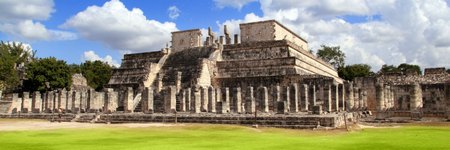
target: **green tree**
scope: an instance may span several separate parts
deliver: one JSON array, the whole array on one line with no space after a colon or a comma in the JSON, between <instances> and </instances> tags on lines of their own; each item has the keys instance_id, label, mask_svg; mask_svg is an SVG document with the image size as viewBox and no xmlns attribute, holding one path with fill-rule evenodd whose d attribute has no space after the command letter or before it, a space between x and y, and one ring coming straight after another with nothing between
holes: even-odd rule
<instances>
[{"instance_id":1,"label":"green tree","mask_svg":"<svg viewBox=\"0 0 450 150\"><path fill-rule=\"evenodd\" d=\"M98 60L96 61L87 61L84 63L80 65L81 71L84 77L87 79L88 85L98 91L102 89L104 85L108 83L110 78L112 74L112 67L108 64Z\"/></svg>"},{"instance_id":2,"label":"green tree","mask_svg":"<svg viewBox=\"0 0 450 150\"><path fill-rule=\"evenodd\" d=\"M34 60L34 56L36 51L32 51L28 49L21 43L14 42L10 43L6 43L2 41L0 43L0 86L1 90L13 90L17 88L20 84L20 80L23 79L24 71L25 70L24 65L28 64Z\"/></svg>"},{"instance_id":3,"label":"green tree","mask_svg":"<svg viewBox=\"0 0 450 150\"><path fill-rule=\"evenodd\" d=\"M339 77L340 77L346 80L352 80L356 77L366 77L374 74L370 71L371 67L369 65L365 64L354 64L352 65L348 65L344 67L340 67L338 70Z\"/></svg>"},{"instance_id":4,"label":"green tree","mask_svg":"<svg viewBox=\"0 0 450 150\"><path fill-rule=\"evenodd\" d=\"M52 56L48 58L42 58L35 61L27 65L27 76L28 80L26 85L26 89L30 91L34 91L38 90L41 91L48 90L52 90L64 88L69 89L71 85L71 74L70 69L66 62L62 60L58 60ZM45 84L48 83L48 86Z\"/></svg>"},{"instance_id":5,"label":"green tree","mask_svg":"<svg viewBox=\"0 0 450 150\"><path fill-rule=\"evenodd\" d=\"M450 69L447 69L446 72L450 74Z\"/></svg>"},{"instance_id":6,"label":"green tree","mask_svg":"<svg viewBox=\"0 0 450 150\"><path fill-rule=\"evenodd\" d=\"M72 76L74 74L81 73L81 66L77 64L70 64L69 66L71 74Z\"/></svg>"},{"instance_id":7,"label":"green tree","mask_svg":"<svg viewBox=\"0 0 450 150\"><path fill-rule=\"evenodd\" d=\"M383 65L379 72L379 73L383 74L394 73L400 73L400 71L396 66L392 65L385 65L387 64Z\"/></svg>"},{"instance_id":8,"label":"green tree","mask_svg":"<svg viewBox=\"0 0 450 150\"><path fill-rule=\"evenodd\" d=\"M384 74L396 73L399 74L407 74L409 72L416 72L420 75L422 73L420 67L421 66L415 65L404 63L403 63L398 66L392 65L383 65L379 72L379 73Z\"/></svg>"},{"instance_id":9,"label":"green tree","mask_svg":"<svg viewBox=\"0 0 450 150\"><path fill-rule=\"evenodd\" d=\"M420 67L421 66L409 64L403 63L401 64L397 67L399 71L403 74L406 74L408 72L417 72L417 74L421 75L422 73Z\"/></svg>"},{"instance_id":10,"label":"green tree","mask_svg":"<svg viewBox=\"0 0 450 150\"><path fill-rule=\"evenodd\" d=\"M326 45L321 45L321 48L317 51L316 55L320 58L334 66L334 68L339 69L337 68L344 67L345 63L345 54L341 51L339 46L334 47L324 46Z\"/></svg>"}]
</instances>

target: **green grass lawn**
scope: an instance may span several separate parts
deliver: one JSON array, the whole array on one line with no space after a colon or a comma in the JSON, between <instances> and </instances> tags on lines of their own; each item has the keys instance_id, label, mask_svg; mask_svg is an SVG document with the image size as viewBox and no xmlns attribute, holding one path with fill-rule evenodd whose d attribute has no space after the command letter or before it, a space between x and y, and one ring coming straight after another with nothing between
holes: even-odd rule
<instances>
[{"instance_id":1,"label":"green grass lawn","mask_svg":"<svg viewBox=\"0 0 450 150\"><path fill-rule=\"evenodd\" d=\"M323 149L328 150L337 149L356 150L375 149L379 150L394 149L437 149L441 150L450 149L450 128L449 124L434 126L413 125L394 128L373 128L350 132L342 131L322 131L300 130L276 129L269 128L255 129L241 126L189 124L185 126L165 127L131 128L123 127L95 128L73 129L40 130L30 131L4 131L0 132L0 150L25 150L29 149L38 150L79 150L83 149L102 150L126 150L153 149L157 150L178 149L184 150L193 149L228 149L233 150L238 149L249 150L247 149L270 150L305 149L311 150L316 149Z\"/></svg>"}]
</instances>

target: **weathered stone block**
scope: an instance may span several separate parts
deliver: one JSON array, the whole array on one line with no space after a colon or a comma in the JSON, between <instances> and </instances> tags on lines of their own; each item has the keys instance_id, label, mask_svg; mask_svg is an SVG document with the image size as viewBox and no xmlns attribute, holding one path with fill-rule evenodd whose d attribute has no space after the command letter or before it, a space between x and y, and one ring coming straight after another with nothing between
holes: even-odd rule
<instances>
[{"instance_id":1,"label":"weathered stone block","mask_svg":"<svg viewBox=\"0 0 450 150\"><path fill-rule=\"evenodd\" d=\"M301 100L300 98L301 103L300 107L301 111L307 111L309 110L308 106L309 108L309 100L308 102L309 97L309 93L308 88L309 88L307 84L302 84L300 89Z\"/></svg>"},{"instance_id":2,"label":"weathered stone block","mask_svg":"<svg viewBox=\"0 0 450 150\"><path fill-rule=\"evenodd\" d=\"M22 108L21 112L24 113L32 112L31 111L32 102L30 98L29 92L23 92L22 101Z\"/></svg>"},{"instance_id":3,"label":"weathered stone block","mask_svg":"<svg viewBox=\"0 0 450 150\"><path fill-rule=\"evenodd\" d=\"M208 101L209 99L208 105L209 103L208 108L209 112L215 113L216 111L216 96L215 89L213 87L209 87L208 90Z\"/></svg>"},{"instance_id":4,"label":"weathered stone block","mask_svg":"<svg viewBox=\"0 0 450 150\"><path fill-rule=\"evenodd\" d=\"M257 96L256 94L257 99L257 103L256 105L258 106L258 110L262 112L267 112L265 113L269 112L269 108L268 95L268 91L267 87L258 87L257 92Z\"/></svg>"},{"instance_id":5,"label":"weathered stone block","mask_svg":"<svg viewBox=\"0 0 450 150\"><path fill-rule=\"evenodd\" d=\"M133 99L134 99L133 91L132 87L128 87L125 93L124 98L125 98L124 101L124 112L130 113L134 111L133 108L134 103Z\"/></svg>"},{"instance_id":6,"label":"weathered stone block","mask_svg":"<svg viewBox=\"0 0 450 150\"><path fill-rule=\"evenodd\" d=\"M299 104L299 88L297 83L294 83L290 85L290 99L289 97L290 101L290 112L298 112L299 108L298 106Z\"/></svg>"},{"instance_id":7,"label":"weathered stone block","mask_svg":"<svg viewBox=\"0 0 450 150\"><path fill-rule=\"evenodd\" d=\"M190 111L194 113L198 113L202 112L200 110L201 105L200 107L201 103L201 89L199 88L195 88L194 90L193 99L192 97L193 101L192 106L193 109Z\"/></svg>"},{"instance_id":8,"label":"weathered stone block","mask_svg":"<svg viewBox=\"0 0 450 150\"><path fill-rule=\"evenodd\" d=\"M245 109L247 113L254 113L256 111L255 108L255 103L254 90L252 86L250 86L249 88L248 86L247 92L247 96L246 96L247 98L245 106L246 106Z\"/></svg>"},{"instance_id":9,"label":"weathered stone block","mask_svg":"<svg viewBox=\"0 0 450 150\"><path fill-rule=\"evenodd\" d=\"M42 110L42 100L41 93L39 91L35 91L34 93L33 91L32 100L32 112L35 113L40 113Z\"/></svg>"},{"instance_id":10,"label":"weathered stone block","mask_svg":"<svg viewBox=\"0 0 450 150\"><path fill-rule=\"evenodd\" d=\"M149 87L145 87L142 94L142 100L141 98L142 104L142 111L145 113L153 113L154 111L154 97L153 90L154 92L153 88Z\"/></svg>"},{"instance_id":11,"label":"weathered stone block","mask_svg":"<svg viewBox=\"0 0 450 150\"><path fill-rule=\"evenodd\" d=\"M164 108L165 106L164 112L167 113L172 113L176 111L176 87L174 86L169 86L165 89L164 94Z\"/></svg>"},{"instance_id":12,"label":"weathered stone block","mask_svg":"<svg viewBox=\"0 0 450 150\"><path fill-rule=\"evenodd\" d=\"M209 98L208 91L208 87L201 87L201 111L204 112L208 112L209 99L207 98Z\"/></svg>"}]
</instances>

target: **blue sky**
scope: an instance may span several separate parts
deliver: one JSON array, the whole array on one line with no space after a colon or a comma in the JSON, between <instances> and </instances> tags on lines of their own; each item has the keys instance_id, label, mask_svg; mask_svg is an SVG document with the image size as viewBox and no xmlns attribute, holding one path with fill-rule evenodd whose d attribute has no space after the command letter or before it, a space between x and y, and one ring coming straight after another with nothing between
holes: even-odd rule
<instances>
[{"instance_id":1,"label":"blue sky","mask_svg":"<svg viewBox=\"0 0 450 150\"><path fill-rule=\"evenodd\" d=\"M284 24L298 34L309 41L311 50L316 50L320 45L341 46L347 57L346 64L365 63L371 65L373 70L377 70L384 64L393 64L408 63L417 64L423 67L450 67L450 14L448 1L441 0L429 1L386 0L374 1L351 0L343 2L330 0L304 0L300 1L280 0L276 1L268 0L198 0L194 1L178 0L109 0L0 0L0 40L7 41L20 41L31 45L37 52L37 57L46 57L53 56L71 63L80 63L86 60L100 60L108 62L117 66L124 53L144 52L158 50L170 41L170 31L198 28L204 30L211 26L219 35L224 24L230 27L232 32L238 33L238 23L274 19Z\"/></svg>"}]
</instances>

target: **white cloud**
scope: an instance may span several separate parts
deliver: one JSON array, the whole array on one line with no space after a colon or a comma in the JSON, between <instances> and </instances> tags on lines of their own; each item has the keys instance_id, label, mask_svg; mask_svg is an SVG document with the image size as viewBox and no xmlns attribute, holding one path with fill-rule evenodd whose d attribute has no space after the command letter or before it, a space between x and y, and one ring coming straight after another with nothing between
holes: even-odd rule
<instances>
[{"instance_id":1,"label":"white cloud","mask_svg":"<svg viewBox=\"0 0 450 150\"><path fill-rule=\"evenodd\" d=\"M169 18L173 19L173 20L178 18L181 12L176 6L170 6L168 9L169 14Z\"/></svg>"},{"instance_id":2,"label":"white cloud","mask_svg":"<svg viewBox=\"0 0 450 150\"><path fill-rule=\"evenodd\" d=\"M53 0L38 0L28 1L6 0L2 0L0 3L0 31L13 36L21 38L25 40L71 40L77 38L75 34L69 32L57 30L48 29L41 23L34 20L46 20L50 17L52 12L54 12L54 5Z\"/></svg>"},{"instance_id":3,"label":"white cloud","mask_svg":"<svg viewBox=\"0 0 450 150\"><path fill-rule=\"evenodd\" d=\"M82 59L84 61L95 61L97 60L102 61L111 65L112 66L116 67L120 67L120 65L115 59L114 61L110 55L107 55L104 57L103 58L98 55L93 51L85 51L83 56Z\"/></svg>"},{"instance_id":4,"label":"white cloud","mask_svg":"<svg viewBox=\"0 0 450 150\"><path fill-rule=\"evenodd\" d=\"M276 19L292 30L308 40L310 46L314 51L322 44L340 46L347 56L347 64L364 63L370 64L375 72L384 64L416 63L422 67L437 67L439 66L450 67L450 36L450 10L448 2L443 0L425 1L407 1L385 0L375 1L345 0L306 0L302 2L286 0L260 0L261 8L264 16L258 16L252 13L250 13L243 19L231 19L217 25L227 24L236 32L239 23L250 21L247 16L254 16L251 18L268 19ZM346 16L356 16L370 18L376 15L381 19L368 19L365 21L357 23L352 23L346 20ZM228 4L227 7L233 7L233 4Z\"/></svg>"},{"instance_id":5,"label":"white cloud","mask_svg":"<svg viewBox=\"0 0 450 150\"><path fill-rule=\"evenodd\" d=\"M26 1L22 0L1 0L0 3L0 20L27 20L32 19L41 20L45 20L49 18L51 13L54 12L53 6L54 6L53 0L30 0Z\"/></svg>"},{"instance_id":6,"label":"white cloud","mask_svg":"<svg viewBox=\"0 0 450 150\"><path fill-rule=\"evenodd\" d=\"M240 10L245 4L249 4L247 3L258 1L256 0L214 0L215 3L217 7L221 8L228 7L232 7L236 8Z\"/></svg>"},{"instance_id":7,"label":"white cloud","mask_svg":"<svg viewBox=\"0 0 450 150\"><path fill-rule=\"evenodd\" d=\"M91 40L98 41L114 49L118 49L123 52L125 51L138 52L160 50L171 38L171 32L178 30L175 23L169 22L159 22L155 20L148 20L140 8L135 8L128 10L120 0L111 0L100 7L98 6L90 6L85 10L78 13L65 22L62 27L75 29L84 37Z\"/></svg>"},{"instance_id":8,"label":"white cloud","mask_svg":"<svg viewBox=\"0 0 450 150\"><path fill-rule=\"evenodd\" d=\"M24 38L30 40L72 40L77 38L78 37L74 34L69 32L56 30L51 30L47 29L44 25L39 22L35 22L31 20L23 20L25 21L20 21L13 23L0 23L0 31L3 32L7 33L14 36Z\"/></svg>"}]
</instances>

